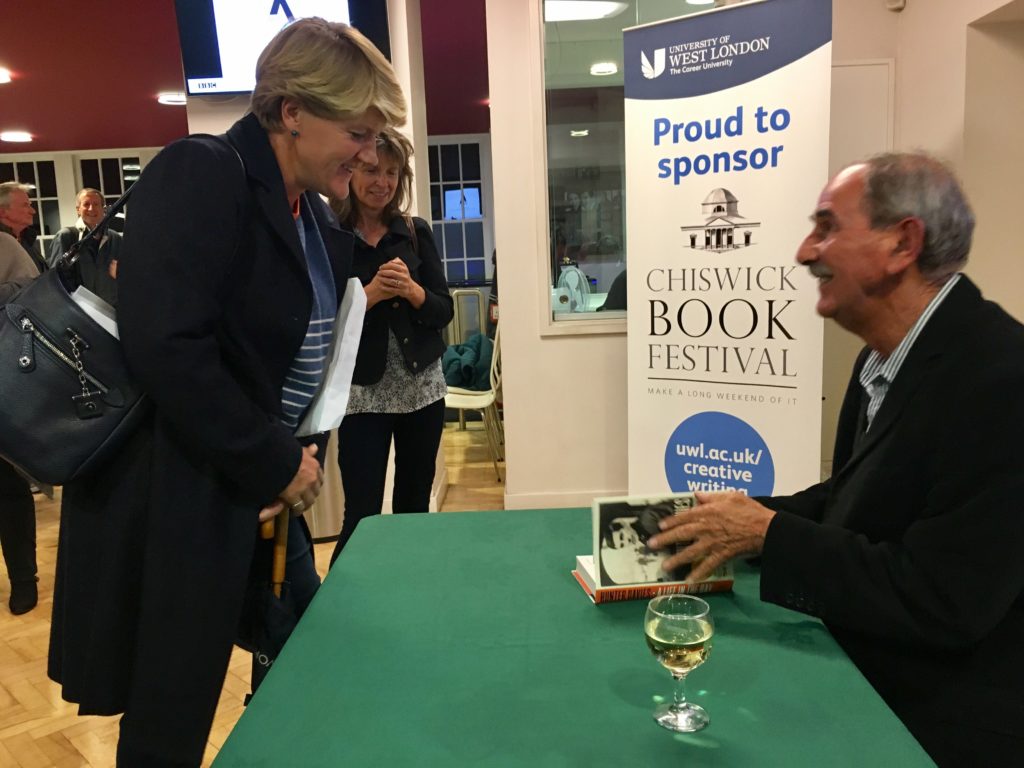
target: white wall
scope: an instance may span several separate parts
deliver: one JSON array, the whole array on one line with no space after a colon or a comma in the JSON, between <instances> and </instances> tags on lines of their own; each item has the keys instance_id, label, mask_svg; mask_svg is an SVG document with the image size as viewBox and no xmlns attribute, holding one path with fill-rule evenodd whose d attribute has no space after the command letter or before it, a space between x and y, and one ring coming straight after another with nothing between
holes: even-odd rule
<instances>
[{"instance_id":1,"label":"white wall","mask_svg":"<svg viewBox=\"0 0 1024 768\"><path fill-rule=\"evenodd\" d=\"M1024 175L1024 144L1021 140L1020 129L1024 119L1024 20L1012 22L982 24L968 29L963 173L966 187L977 219L977 229L967 272L982 288L985 294L1020 319L1024 319L1024 263L1019 257L1021 180ZM1024 0L1016 2L1024 19Z\"/></svg>"},{"instance_id":2,"label":"white wall","mask_svg":"<svg viewBox=\"0 0 1024 768\"><path fill-rule=\"evenodd\" d=\"M833 61L844 61L895 57L897 48L897 34L899 14L886 10L883 0L833 0ZM910 0L910 2L928 3L932 0Z\"/></svg>"},{"instance_id":3,"label":"white wall","mask_svg":"<svg viewBox=\"0 0 1024 768\"><path fill-rule=\"evenodd\" d=\"M409 116L403 131L413 143L416 151L412 160L414 176L413 198L410 207L413 214L429 219L429 173L427 153L427 127L425 107L425 91L423 69L420 6L419 0L388 0L388 10L393 64L408 101Z\"/></svg>"},{"instance_id":4,"label":"white wall","mask_svg":"<svg viewBox=\"0 0 1024 768\"><path fill-rule=\"evenodd\" d=\"M507 469L505 503L507 508L588 505L595 494L624 492L627 486L625 334L594 336L541 336L542 320L547 310L547 219L540 2L486 1L496 242L500 261L503 380Z\"/></svg>"},{"instance_id":5,"label":"white wall","mask_svg":"<svg viewBox=\"0 0 1024 768\"><path fill-rule=\"evenodd\" d=\"M903 149L923 149L943 157L959 169L963 158L963 136L966 77L967 25L1006 4L1008 0L908 0L905 10L899 14L897 57L897 147Z\"/></svg>"}]
</instances>

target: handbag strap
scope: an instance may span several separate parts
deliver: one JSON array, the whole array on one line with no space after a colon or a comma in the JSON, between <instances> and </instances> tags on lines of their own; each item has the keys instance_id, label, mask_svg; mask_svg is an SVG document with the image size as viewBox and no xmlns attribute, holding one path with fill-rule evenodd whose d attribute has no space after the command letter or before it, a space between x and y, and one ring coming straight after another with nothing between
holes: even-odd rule
<instances>
[{"instance_id":1,"label":"handbag strap","mask_svg":"<svg viewBox=\"0 0 1024 768\"><path fill-rule=\"evenodd\" d=\"M104 232L108 224L124 206L130 195L133 187L131 187L123 193L119 199L108 208L107 212L99 224L70 246L53 265L66 273L72 269L80 257L80 250L90 238L99 239L99 235ZM205 134L194 134L190 138L204 139L209 138L229 147L234 153L242 168L243 178L247 178L245 163L237 149L228 138L226 134L219 135Z\"/></svg>"}]
</instances>

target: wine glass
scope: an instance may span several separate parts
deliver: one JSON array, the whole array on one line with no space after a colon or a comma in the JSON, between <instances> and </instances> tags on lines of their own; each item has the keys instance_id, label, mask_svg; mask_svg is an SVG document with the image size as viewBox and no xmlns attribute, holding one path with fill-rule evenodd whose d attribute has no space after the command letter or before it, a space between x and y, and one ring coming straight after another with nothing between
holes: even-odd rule
<instances>
[{"instance_id":1,"label":"wine glass","mask_svg":"<svg viewBox=\"0 0 1024 768\"><path fill-rule=\"evenodd\" d=\"M676 681L674 700L658 707L654 713L654 720L664 728L679 732L695 732L707 726L710 719L703 708L685 700L685 681L687 674L706 660L711 649L714 627L709 605L702 599L689 595L673 594L656 597L649 602L646 612L644 628L648 647L659 663L668 669Z\"/></svg>"}]
</instances>

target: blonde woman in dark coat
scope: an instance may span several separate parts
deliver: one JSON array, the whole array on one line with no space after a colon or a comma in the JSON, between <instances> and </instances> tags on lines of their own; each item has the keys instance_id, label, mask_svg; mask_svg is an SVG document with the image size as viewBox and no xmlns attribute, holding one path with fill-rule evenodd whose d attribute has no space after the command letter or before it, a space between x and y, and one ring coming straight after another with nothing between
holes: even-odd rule
<instances>
[{"instance_id":1,"label":"blonde woman in dark coat","mask_svg":"<svg viewBox=\"0 0 1024 768\"><path fill-rule=\"evenodd\" d=\"M153 403L152 417L101 473L64 488L49 672L84 715L122 713L118 764L155 766L200 764L229 659L252 563L265 544L256 540L260 521L309 508L319 493L322 475L317 446L301 443L293 434L323 370L307 363L309 347L327 339L351 269L351 241L319 196L345 197L354 167L374 160L377 135L387 125L405 121L405 101L390 64L362 35L346 25L305 18L283 29L260 55L250 112L227 132L226 141L192 138L171 144L148 165L134 190L119 270L119 324L126 358ZM307 550L288 565L308 576L312 560Z\"/></svg>"}]
</instances>

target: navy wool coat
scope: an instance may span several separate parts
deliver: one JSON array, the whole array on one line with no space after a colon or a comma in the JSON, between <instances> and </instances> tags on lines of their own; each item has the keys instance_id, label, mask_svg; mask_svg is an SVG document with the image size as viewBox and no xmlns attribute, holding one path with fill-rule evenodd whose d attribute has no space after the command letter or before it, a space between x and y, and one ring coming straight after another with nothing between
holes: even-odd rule
<instances>
[{"instance_id":1,"label":"navy wool coat","mask_svg":"<svg viewBox=\"0 0 1024 768\"><path fill-rule=\"evenodd\" d=\"M288 485L300 464L301 444L281 421L281 385L306 332L313 299L311 283L279 169L265 131L250 114L226 134L244 161L229 146L211 139L186 138L167 147L148 166L133 190L119 271L119 326L127 361L153 403L151 417L103 470L64 489L48 673L85 715L127 711L136 724L164 724L141 749L199 764L229 659L257 538L258 512ZM316 194L306 193L330 257L340 302L351 267L352 241Z\"/></svg>"}]
</instances>

